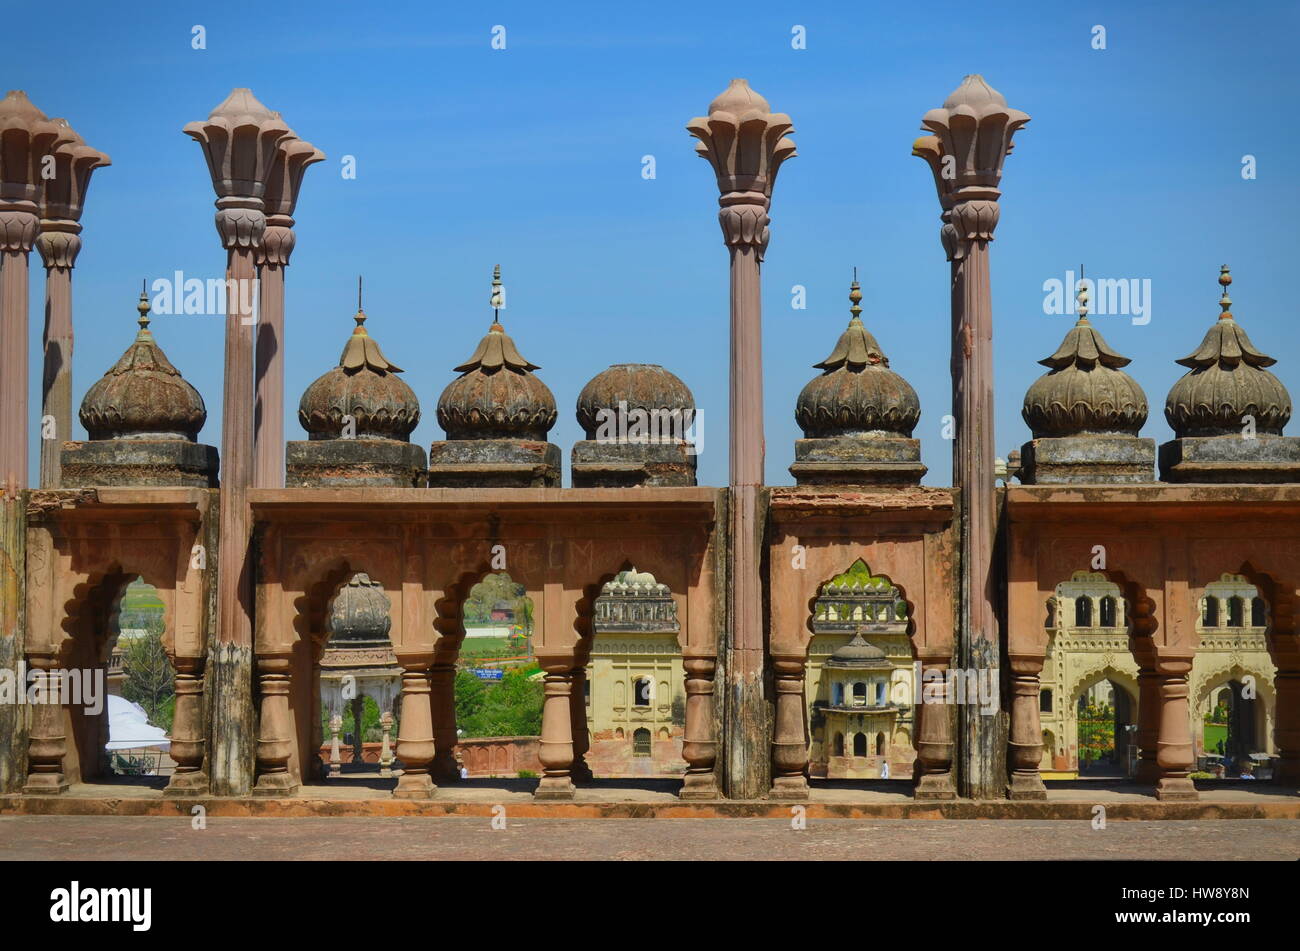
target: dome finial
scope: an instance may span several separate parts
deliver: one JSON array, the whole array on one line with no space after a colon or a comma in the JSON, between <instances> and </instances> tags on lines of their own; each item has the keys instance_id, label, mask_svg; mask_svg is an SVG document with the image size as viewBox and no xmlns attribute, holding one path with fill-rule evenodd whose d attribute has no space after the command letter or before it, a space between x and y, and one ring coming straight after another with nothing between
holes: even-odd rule
<instances>
[{"instance_id":1,"label":"dome finial","mask_svg":"<svg viewBox=\"0 0 1300 951\"><path fill-rule=\"evenodd\" d=\"M1088 302L1090 297L1087 284L1084 278L1084 267L1081 263L1080 268L1080 276L1077 286L1077 292L1076 296L1077 304L1077 310L1080 323L1087 323L1087 317L1089 310Z\"/></svg>"},{"instance_id":2,"label":"dome finial","mask_svg":"<svg viewBox=\"0 0 1300 951\"><path fill-rule=\"evenodd\" d=\"M862 309L860 306L860 302L863 296L861 292L859 283L857 279L857 268L853 267L853 279L849 296L851 303L850 311L853 319L859 319Z\"/></svg>"},{"instance_id":3,"label":"dome finial","mask_svg":"<svg viewBox=\"0 0 1300 951\"><path fill-rule=\"evenodd\" d=\"M357 325L353 332L354 334L363 335L367 335L364 325L367 318L362 306L362 276L358 274L358 292L357 296L358 300L357 312L354 316Z\"/></svg>"},{"instance_id":4,"label":"dome finial","mask_svg":"<svg viewBox=\"0 0 1300 951\"><path fill-rule=\"evenodd\" d=\"M492 289L489 303L494 312L493 324L499 324L499 310L505 307L504 293L500 277L500 264L494 265L492 284Z\"/></svg>"},{"instance_id":5,"label":"dome finial","mask_svg":"<svg viewBox=\"0 0 1300 951\"><path fill-rule=\"evenodd\" d=\"M137 307L139 314L138 323L142 331L147 331L151 321L148 315L151 309L146 290L147 279L142 279L142 288Z\"/></svg>"},{"instance_id":6,"label":"dome finial","mask_svg":"<svg viewBox=\"0 0 1300 951\"><path fill-rule=\"evenodd\" d=\"M1228 287L1232 282L1229 266L1225 264L1221 266L1220 275L1218 281L1223 288L1223 292L1219 302L1221 309L1220 320L1227 319L1234 319L1230 309L1232 301L1228 293Z\"/></svg>"}]
</instances>

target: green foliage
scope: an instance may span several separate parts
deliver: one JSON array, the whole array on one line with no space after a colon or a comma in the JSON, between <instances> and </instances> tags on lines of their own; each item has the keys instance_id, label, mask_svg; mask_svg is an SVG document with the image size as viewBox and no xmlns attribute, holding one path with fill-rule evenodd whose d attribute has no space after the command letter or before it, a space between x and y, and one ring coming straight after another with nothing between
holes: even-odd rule
<instances>
[{"instance_id":1,"label":"green foliage","mask_svg":"<svg viewBox=\"0 0 1300 951\"><path fill-rule=\"evenodd\" d=\"M1079 755L1080 759L1088 762L1114 758L1115 750L1115 732L1114 711L1110 704L1097 704L1086 702L1081 698L1078 710L1078 725Z\"/></svg>"},{"instance_id":2,"label":"green foliage","mask_svg":"<svg viewBox=\"0 0 1300 951\"><path fill-rule=\"evenodd\" d=\"M141 612L136 629L146 630L145 634L129 638L119 638L117 646L124 656L125 679L122 688L122 694L125 699L139 704L145 711L149 723L171 733L174 713L174 686L175 672L166 654L162 641L164 623L160 603L158 612Z\"/></svg>"},{"instance_id":3,"label":"green foliage","mask_svg":"<svg viewBox=\"0 0 1300 951\"><path fill-rule=\"evenodd\" d=\"M366 695L363 699L362 726L362 742L380 742L382 738L382 713L377 704L370 696ZM341 738L355 731L355 726L351 701L344 701L340 734ZM328 711L322 709L322 737L328 743L331 736ZM398 722L395 714L390 738L395 742L398 729Z\"/></svg>"},{"instance_id":4,"label":"green foliage","mask_svg":"<svg viewBox=\"0 0 1300 951\"><path fill-rule=\"evenodd\" d=\"M544 685L527 679L541 668L536 665L508 668L500 682L485 682L463 669L458 670L455 682L457 725L465 737L526 736L540 736Z\"/></svg>"},{"instance_id":5,"label":"green foliage","mask_svg":"<svg viewBox=\"0 0 1300 951\"><path fill-rule=\"evenodd\" d=\"M472 588L463 605L463 621L467 624L491 624L491 612L495 604L500 601L507 602L514 611L515 623L523 626L526 633L532 633L533 609L531 600L527 598L524 585L514 582L506 572L489 573Z\"/></svg>"},{"instance_id":6,"label":"green foliage","mask_svg":"<svg viewBox=\"0 0 1300 951\"><path fill-rule=\"evenodd\" d=\"M525 769L522 769L517 772L517 777L521 779L526 779L537 778L538 774L534 771Z\"/></svg>"}]
</instances>

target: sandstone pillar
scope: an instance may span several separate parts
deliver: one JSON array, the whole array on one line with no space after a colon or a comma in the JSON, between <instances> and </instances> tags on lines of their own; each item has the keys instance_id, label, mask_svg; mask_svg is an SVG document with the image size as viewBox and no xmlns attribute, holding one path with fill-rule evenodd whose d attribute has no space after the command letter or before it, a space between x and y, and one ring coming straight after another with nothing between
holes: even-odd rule
<instances>
[{"instance_id":1,"label":"sandstone pillar","mask_svg":"<svg viewBox=\"0 0 1300 951\"><path fill-rule=\"evenodd\" d=\"M1046 800L1046 790L1040 774L1040 766L1043 750L1040 717L1040 677L1045 658L1042 654L1009 654L1012 677L1012 707L1010 713L1009 753L1011 773L1007 796L1013 800Z\"/></svg>"},{"instance_id":2,"label":"sandstone pillar","mask_svg":"<svg viewBox=\"0 0 1300 951\"><path fill-rule=\"evenodd\" d=\"M30 739L27 754L28 773L22 792L29 795L49 795L65 793L69 787L63 768L67 745L64 709L61 702L48 702L49 698L57 696L58 686L51 671L58 666L56 652L48 645L43 645L38 649L28 651L27 658L37 702L31 706Z\"/></svg>"},{"instance_id":3,"label":"sandstone pillar","mask_svg":"<svg viewBox=\"0 0 1300 951\"><path fill-rule=\"evenodd\" d=\"M299 779L290 771L289 764L294 744L289 705L290 673L292 665L291 654L287 652L258 654L257 663L259 677L260 719L256 756L257 773L256 784L252 791L254 796L291 796L297 793L300 787Z\"/></svg>"},{"instance_id":4,"label":"sandstone pillar","mask_svg":"<svg viewBox=\"0 0 1300 951\"><path fill-rule=\"evenodd\" d=\"M759 798L769 789L770 752L768 730L769 712L764 690L763 596L760 566L762 535L758 498L764 479L764 438L762 406L760 263L767 247L770 199L780 165L795 154L795 145L785 134L793 130L789 116L771 112L767 101L748 87L747 80L737 79L710 104L708 116L692 119L685 128L699 140L695 150L713 166L720 195L719 220L730 255L731 268L729 536L730 540L727 687L730 703L726 720L727 794L734 798Z\"/></svg>"},{"instance_id":5,"label":"sandstone pillar","mask_svg":"<svg viewBox=\"0 0 1300 951\"><path fill-rule=\"evenodd\" d=\"M264 197L266 223L259 254L259 283L260 301L256 345L254 431L254 485L264 488L284 488L284 290L285 272L296 243L293 214L306 167L326 157L315 147L291 134L279 142L267 181Z\"/></svg>"},{"instance_id":6,"label":"sandstone pillar","mask_svg":"<svg viewBox=\"0 0 1300 951\"><path fill-rule=\"evenodd\" d=\"M804 688L806 661L802 655L773 655L772 660L776 693L776 706L773 745L773 773L771 798L805 800L809 793L806 775L809 757L808 740L805 727L805 703Z\"/></svg>"},{"instance_id":7,"label":"sandstone pillar","mask_svg":"<svg viewBox=\"0 0 1300 951\"><path fill-rule=\"evenodd\" d=\"M571 775L574 783L588 783L594 780L594 775L585 757L590 748L590 741L586 709L586 664L572 668L571 675L570 710L574 753Z\"/></svg>"},{"instance_id":8,"label":"sandstone pillar","mask_svg":"<svg viewBox=\"0 0 1300 951\"><path fill-rule=\"evenodd\" d=\"M913 707L918 720L916 736L917 757L914 768L914 798L926 800L951 800L957 796L952 772L953 762L953 745L951 715L952 706L949 702L946 678L949 661L945 658L922 658L921 681L918 692L921 700ZM852 750L846 748L846 755Z\"/></svg>"},{"instance_id":9,"label":"sandstone pillar","mask_svg":"<svg viewBox=\"0 0 1300 951\"><path fill-rule=\"evenodd\" d=\"M1157 760L1161 774L1156 786L1156 796L1162 801L1193 801L1199 798L1189 774L1195 766L1194 749L1191 735L1188 679L1193 659L1192 655L1183 656L1166 654L1157 659L1155 672L1159 682L1161 704L1157 748Z\"/></svg>"},{"instance_id":10,"label":"sandstone pillar","mask_svg":"<svg viewBox=\"0 0 1300 951\"><path fill-rule=\"evenodd\" d=\"M1277 669L1274 683L1276 700L1275 717L1275 742L1280 756L1274 774L1276 782L1293 786L1300 785L1300 635L1293 633L1275 633L1271 635L1272 652Z\"/></svg>"},{"instance_id":11,"label":"sandstone pillar","mask_svg":"<svg viewBox=\"0 0 1300 951\"><path fill-rule=\"evenodd\" d=\"M946 223L941 234L953 270L953 413L956 423L954 450L954 483L960 491L961 589L958 618L958 664L967 671L998 671L1000 634L994 608L997 584L993 559L996 530L992 369L992 323L988 252L998 220L1002 166L1016 131L1029 121L1029 115L1007 107L1005 99L978 75L968 76L939 109L927 111L921 125L931 133L915 142L912 152L930 163ZM958 705L959 786L964 795L982 799L1002 797L1005 783L1005 749L1000 714L984 714L976 704Z\"/></svg>"},{"instance_id":12,"label":"sandstone pillar","mask_svg":"<svg viewBox=\"0 0 1300 951\"><path fill-rule=\"evenodd\" d=\"M1139 748L1139 759L1134 780L1140 783L1154 785L1160 778L1160 768L1157 762L1157 743L1162 705L1160 683L1153 666L1154 660L1139 659L1138 687L1139 691L1137 726L1135 740Z\"/></svg>"},{"instance_id":13,"label":"sandstone pillar","mask_svg":"<svg viewBox=\"0 0 1300 951\"><path fill-rule=\"evenodd\" d=\"M205 658L179 655L172 659L175 670L175 703L169 755L177 764L172 776L164 792L164 796L192 796L208 794L209 780L203 768L206 751L206 735L204 717L204 689L203 670Z\"/></svg>"},{"instance_id":14,"label":"sandstone pillar","mask_svg":"<svg viewBox=\"0 0 1300 951\"><path fill-rule=\"evenodd\" d=\"M575 797L571 774L574 752L570 699L572 687L572 662L547 658L538 658L545 672L542 732L539 747L539 759L544 770L534 798L549 800L566 800Z\"/></svg>"},{"instance_id":15,"label":"sandstone pillar","mask_svg":"<svg viewBox=\"0 0 1300 951\"><path fill-rule=\"evenodd\" d=\"M71 273L81 248L81 219L85 196L93 170L111 164L107 155L88 147L64 119L53 119L60 132L60 137L52 153L54 176L46 182L40 208L40 234L36 242L47 272L46 289L40 480L42 488L60 487L60 455L63 442L72 438L72 369L73 335L71 295Z\"/></svg>"},{"instance_id":16,"label":"sandstone pillar","mask_svg":"<svg viewBox=\"0 0 1300 951\"><path fill-rule=\"evenodd\" d=\"M432 656L423 654L398 654L398 661L403 665L401 707L397 753L404 769L393 794L396 799L433 799L436 787L429 772L436 753L430 693L429 670L432 664Z\"/></svg>"},{"instance_id":17,"label":"sandstone pillar","mask_svg":"<svg viewBox=\"0 0 1300 951\"><path fill-rule=\"evenodd\" d=\"M183 130L202 146L217 197L216 226L227 254L227 306L225 340L218 567L217 636L210 667L213 691L211 769L212 792L217 795L244 795L252 788L254 769L252 689L252 613L253 565L249 556L251 527L246 493L252 482L254 377L252 312L256 259L266 224L263 202L264 189L280 140L291 133L281 118L259 102L248 89L236 89L202 122L189 123Z\"/></svg>"},{"instance_id":18,"label":"sandstone pillar","mask_svg":"<svg viewBox=\"0 0 1300 951\"><path fill-rule=\"evenodd\" d=\"M432 723L436 747L436 754L431 769L433 780L439 784L458 781L460 777L455 757L455 751L458 742L455 701L455 682L456 668L454 664L435 663L430 671Z\"/></svg>"},{"instance_id":19,"label":"sandstone pillar","mask_svg":"<svg viewBox=\"0 0 1300 951\"><path fill-rule=\"evenodd\" d=\"M11 680L16 689L25 689L24 653L26 645L26 574L27 492L10 492L7 487L0 486L0 676ZM30 718L28 709L22 704L0 704L0 795L18 792L26 780L28 772L27 759L30 740Z\"/></svg>"},{"instance_id":20,"label":"sandstone pillar","mask_svg":"<svg viewBox=\"0 0 1300 951\"><path fill-rule=\"evenodd\" d=\"M721 795L714 770L717 746L714 736L714 677L716 669L716 659L711 657L684 657L686 702L683 756L688 765L680 795L684 799L717 799Z\"/></svg>"}]
</instances>

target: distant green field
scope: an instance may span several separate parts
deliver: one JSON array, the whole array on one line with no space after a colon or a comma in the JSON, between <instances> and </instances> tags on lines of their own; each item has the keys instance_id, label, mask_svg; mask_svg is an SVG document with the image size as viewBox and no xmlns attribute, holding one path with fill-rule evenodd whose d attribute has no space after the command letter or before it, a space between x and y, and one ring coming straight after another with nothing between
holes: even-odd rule
<instances>
[{"instance_id":1,"label":"distant green field","mask_svg":"<svg viewBox=\"0 0 1300 951\"><path fill-rule=\"evenodd\" d=\"M1207 725L1204 726L1204 746L1206 753L1218 753L1218 742L1223 741L1226 746L1228 730L1227 725Z\"/></svg>"},{"instance_id":2,"label":"distant green field","mask_svg":"<svg viewBox=\"0 0 1300 951\"><path fill-rule=\"evenodd\" d=\"M153 611L160 612L164 611L164 605L155 589L141 582L137 581L128 585L123 595L121 606L124 611Z\"/></svg>"},{"instance_id":3,"label":"distant green field","mask_svg":"<svg viewBox=\"0 0 1300 951\"><path fill-rule=\"evenodd\" d=\"M512 656L516 649L510 646L507 638L485 637L477 637L473 638L466 638L462 643L460 654L462 658L473 657L491 657Z\"/></svg>"}]
</instances>

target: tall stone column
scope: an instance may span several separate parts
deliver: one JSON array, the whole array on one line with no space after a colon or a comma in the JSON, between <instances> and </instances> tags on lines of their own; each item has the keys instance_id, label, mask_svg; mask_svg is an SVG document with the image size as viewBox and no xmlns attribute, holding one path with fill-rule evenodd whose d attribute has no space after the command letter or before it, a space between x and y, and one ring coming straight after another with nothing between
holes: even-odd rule
<instances>
[{"instance_id":1,"label":"tall stone column","mask_svg":"<svg viewBox=\"0 0 1300 951\"><path fill-rule=\"evenodd\" d=\"M266 185L264 199L266 224L259 253L260 297L256 347L254 430L254 485L263 488L284 488L284 294L285 272L296 243L293 216L305 170L311 164L325 160L325 155L309 143L291 134L280 140Z\"/></svg>"},{"instance_id":2,"label":"tall stone column","mask_svg":"<svg viewBox=\"0 0 1300 951\"><path fill-rule=\"evenodd\" d=\"M1276 632L1271 635L1272 651L1277 669L1274 683L1276 699L1274 737L1279 756L1274 775L1276 782L1293 786L1300 785L1300 635L1293 632Z\"/></svg>"},{"instance_id":3,"label":"tall stone column","mask_svg":"<svg viewBox=\"0 0 1300 951\"><path fill-rule=\"evenodd\" d=\"M454 663L435 663L430 671L432 719L436 753L431 769L434 782L439 784L458 781L460 777L455 757L455 750L458 742L455 701L455 682L456 668Z\"/></svg>"},{"instance_id":4,"label":"tall stone column","mask_svg":"<svg viewBox=\"0 0 1300 951\"><path fill-rule=\"evenodd\" d=\"M256 796L292 796L299 790L300 784L289 768L294 741L291 725L289 698L292 655L287 651L269 653L259 653L257 658L260 704L260 720L256 751L257 778L252 793Z\"/></svg>"},{"instance_id":5,"label":"tall stone column","mask_svg":"<svg viewBox=\"0 0 1300 951\"><path fill-rule=\"evenodd\" d=\"M572 668L571 675L570 712L571 716L571 733L573 738L574 754L571 772L572 780L576 783L588 783L593 781L595 777L585 757L590 748L590 741L586 709L586 668L585 664Z\"/></svg>"},{"instance_id":6,"label":"tall stone column","mask_svg":"<svg viewBox=\"0 0 1300 951\"><path fill-rule=\"evenodd\" d=\"M684 799L718 799L720 794L714 769L715 765L717 744L714 737L714 679L716 668L716 659L712 657L687 657L683 658L685 674L686 702L684 739L682 752L687 765L680 797Z\"/></svg>"},{"instance_id":7,"label":"tall stone column","mask_svg":"<svg viewBox=\"0 0 1300 951\"><path fill-rule=\"evenodd\" d=\"M1040 677L1045 658L1042 654L1014 653L1009 655L1012 678L1012 707L1010 713L1009 749L1011 774L1007 795L1011 800L1046 800L1046 790L1040 774L1043 747L1040 717Z\"/></svg>"},{"instance_id":8,"label":"tall stone column","mask_svg":"<svg viewBox=\"0 0 1300 951\"><path fill-rule=\"evenodd\" d=\"M709 107L708 116L693 118L685 128L699 140L695 150L713 166L720 195L719 222L730 254L731 278L729 538L732 542L729 575L727 692L731 700L726 720L727 792L731 798L760 798L770 787L769 713L764 690L763 594L760 567L762 534L758 498L764 479L764 439L762 401L760 265L769 240L768 212L776 175L782 163L795 154L795 145L785 134L793 130L789 115L771 112L768 102L737 78Z\"/></svg>"},{"instance_id":9,"label":"tall stone column","mask_svg":"<svg viewBox=\"0 0 1300 951\"><path fill-rule=\"evenodd\" d=\"M994 607L997 583L993 560L996 520L991 298L987 249L998 222L1002 164L1012 149L1012 135L1030 120L1027 114L1007 107L1005 99L978 75L971 75L950 95L941 108L928 111L921 123L931 134L915 142L913 151L931 165L941 206L948 217L941 235L953 267L954 338L952 363L956 433L954 448L954 482L960 492L961 586L958 621L958 664L969 671L991 670L996 674L1000 656L998 623ZM963 795L978 799L1001 798L1005 782L1005 745L999 714L982 714L977 705L961 704L958 710L959 788Z\"/></svg>"},{"instance_id":10,"label":"tall stone column","mask_svg":"<svg viewBox=\"0 0 1300 951\"><path fill-rule=\"evenodd\" d=\"M252 560L249 556L251 527L246 493L252 482L254 379L253 317L251 307L257 258L266 224L263 202L264 189L280 141L291 132L281 118L258 101L248 89L236 89L202 122L189 123L183 130L202 146L217 197L216 227L227 254L227 307L225 337L218 566L217 639L209 668L213 689L211 768L212 792L217 795L246 795L252 787L254 774L252 683Z\"/></svg>"},{"instance_id":11,"label":"tall stone column","mask_svg":"<svg viewBox=\"0 0 1300 951\"><path fill-rule=\"evenodd\" d=\"M806 704L804 692L806 659L799 655L774 655L772 659L776 692L776 705L773 744L773 761L772 798L801 800L808 798L808 782L806 776L809 758L808 740L805 728L805 716Z\"/></svg>"},{"instance_id":12,"label":"tall stone column","mask_svg":"<svg viewBox=\"0 0 1300 951\"><path fill-rule=\"evenodd\" d=\"M1157 798L1162 801L1196 801L1199 796L1189 775L1195 765L1193 741L1191 736L1188 676L1192 665L1193 655L1164 654L1156 659L1155 674L1158 681L1161 700L1156 760L1161 772L1156 787Z\"/></svg>"},{"instance_id":13,"label":"tall stone column","mask_svg":"<svg viewBox=\"0 0 1300 951\"><path fill-rule=\"evenodd\" d=\"M61 135L52 154L54 159L54 177L46 182L40 209L40 234L36 243L46 269L46 289L40 478L41 488L60 487L60 456L62 443L72 437L72 365L73 339L71 273L82 245L80 221L87 189L94 169L112 164L108 156L88 146L64 119L53 119ZM45 421L52 420L52 430L46 430Z\"/></svg>"},{"instance_id":14,"label":"tall stone column","mask_svg":"<svg viewBox=\"0 0 1300 951\"><path fill-rule=\"evenodd\" d=\"M534 798L546 800L566 800L574 798L574 787L572 781L572 766L574 759L574 748L570 699L572 688L572 659L538 658L545 673L542 729L538 755L544 771Z\"/></svg>"}]
</instances>

